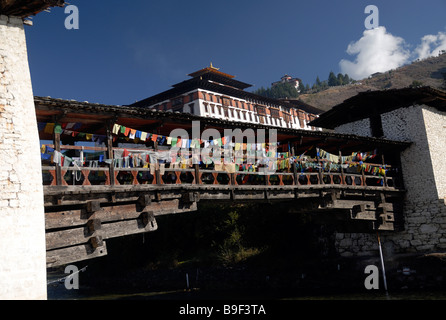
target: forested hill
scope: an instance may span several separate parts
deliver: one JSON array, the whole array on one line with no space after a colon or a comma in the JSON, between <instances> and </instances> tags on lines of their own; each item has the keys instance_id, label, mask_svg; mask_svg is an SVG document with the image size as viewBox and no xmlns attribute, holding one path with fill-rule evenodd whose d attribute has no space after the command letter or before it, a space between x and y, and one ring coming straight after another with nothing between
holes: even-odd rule
<instances>
[{"instance_id":1,"label":"forested hill","mask_svg":"<svg viewBox=\"0 0 446 320\"><path fill-rule=\"evenodd\" d=\"M408 65L382 73L377 73L366 79L356 81L350 78L346 75L330 73L327 80L320 81L318 76L312 87L301 84L298 92L291 84L283 83L265 89L263 87L252 92L266 97L278 99L296 99L315 107L321 110L326 111L361 92L372 90L396 89L414 86L429 86L446 90L446 53L437 56L425 59L420 61L416 61Z\"/></svg>"},{"instance_id":2,"label":"forested hill","mask_svg":"<svg viewBox=\"0 0 446 320\"><path fill-rule=\"evenodd\" d=\"M412 64L382 73L376 74L368 78L349 85L329 87L325 90L315 93L303 94L299 95L299 99L306 103L326 111L330 109L334 106L355 95L360 92L371 90L395 89L413 86L430 86L442 89L446 89L446 53L442 55L414 62Z\"/></svg>"}]
</instances>

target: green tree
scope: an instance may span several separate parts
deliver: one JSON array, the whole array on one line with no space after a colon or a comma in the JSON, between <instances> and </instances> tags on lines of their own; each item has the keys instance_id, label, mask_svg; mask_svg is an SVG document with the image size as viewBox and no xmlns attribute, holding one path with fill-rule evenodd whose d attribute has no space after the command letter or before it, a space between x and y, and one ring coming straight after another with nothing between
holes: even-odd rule
<instances>
[{"instance_id":1,"label":"green tree","mask_svg":"<svg viewBox=\"0 0 446 320\"><path fill-rule=\"evenodd\" d=\"M337 81L338 85L341 85L348 84L344 82L344 77L340 72L337 76Z\"/></svg>"},{"instance_id":2,"label":"green tree","mask_svg":"<svg viewBox=\"0 0 446 320\"><path fill-rule=\"evenodd\" d=\"M337 86L338 84L338 80L333 71L331 71L328 78L328 86L332 87L333 86Z\"/></svg>"},{"instance_id":3,"label":"green tree","mask_svg":"<svg viewBox=\"0 0 446 320\"><path fill-rule=\"evenodd\" d=\"M327 89L329 86L327 80L323 80L325 81L322 81L320 89L323 90Z\"/></svg>"},{"instance_id":4,"label":"green tree","mask_svg":"<svg viewBox=\"0 0 446 320\"><path fill-rule=\"evenodd\" d=\"M306 88L302 81L300 82L299 83L299 90L301 94L306 92Z\"/></svg>"},{"instance_id":5,"label":"green tree","mask_svg":"<svg viewBox=\"0 0 446 320\"><path fill-rule=\"evenodd\" d=\"M413 80L412 84L408 87L413 88L419 87L424 85L423 84L422 82L417 80Z\"/></svg>"},{"instance_id":6,"label":"green tree","mask_svg":"<svg viewBox=\"0 0 446 320\"><path fill-rule=\"evenodd\" d=\"M292 85L288 83L281 83L269 88L266 89L262 87L261 88L252 92L255 94L275 99L296 98L300 95L297 89Z\"/></svg>"}]
</instances>

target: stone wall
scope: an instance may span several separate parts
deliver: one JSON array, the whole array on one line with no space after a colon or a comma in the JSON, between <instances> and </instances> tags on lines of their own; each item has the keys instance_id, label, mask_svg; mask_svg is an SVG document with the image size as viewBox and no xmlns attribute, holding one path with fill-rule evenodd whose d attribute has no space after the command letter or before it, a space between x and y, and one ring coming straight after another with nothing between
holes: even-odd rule
<instances>
[{"instance_id":1,"label":"stone wall","mask_svg":"<svg viewBox=\"0 0 446 320\"><path fill-rule=\"evenodd\" d=\"M403 210L404 230L394 233L383 234L382 239L388 254L411 253L421 253L446 250L446 163L443 151L446 145L446 113L425 105L416 105L406 108L401 108L381 115L384 134L387 139L413 142L413 144L401 153L401 162L404 182L407 192ZM357 256L376 255L378 248L376 234L351 234L337 233L336 238L336 246L341 256ZM367 121L357 121L337 128L336 132L349 133L370 136L370 131L364 128Z\"/></svg>"},{"instance_id":2,"label":"stone wall","mask_svg":"<svg viewBox=\"0 0 446 320\"><path fill-rule=\"evenodd\" d=\"M383 130L386 138L396 140L409 141L413 143L410 147L402 152L401 157L402 170L407 192L407 202L418 202L428 200L436 200L444 198L446 194L444 185L446 177L444 155L441 151L446 144L446 129L442 125L446 126L446 113L441 113L437 109L425 105L421 106L413 106L406 108L401 108L382 115Z\"/></svg>"},{"instance_id":3,"label":"stone wall","mask_svg":"<svg viewBox=\"0 0 446 320\"><path fill-rule=\"evenodd\" d=\"M381 240L386 250L387 256L398 254L434 252L444 252L446 249L446 205L445 200L430 200L410 203L406 202L404 212L404 231L396 232L381 233ZM345 257L360 256L370 256L377 255L378 245L376 234L344 233L336 233L335 245L340 255Z\"/></svg>"},{"instance_id":4,"label":"stone wall","mask_svg":"<svg viewBox=\"0 0 446 320\"><path fill-rule=\"evenodd\" d=\"M42 177L40 164L39 141L30 73L29 69L25 33L21 18L0 16L0 175L0 234L2 238L0 242L0 299L4 300L27 299L47 299L45 227L43 197Z\"/></svg>"},{"instance_id":5,"label":"stone wall","mask_svg":"<svg viewBox=\"0 0 446 320\"><path fill-rule=\"evenodd\" d=\"M366 119L361 120L345 124L335 128L335 131L340 133L347 134L352 134L356 135L369 137L371 136L370 121L367 117Z\"/></svg>"},{"instance_id":6,"label":"stone wall","mask_svg":"<svg viewBox=\"0 0 446 320\"><path fill-rule=\"evenodd\" d=\"M433 170L438 197L438 198L442 199L446 198L446 156L445 152L446 148L446 112L441 112L433 107L423 107L423 116L428 140L430 155L433 165Z\"/></svg>"}]
</instances>

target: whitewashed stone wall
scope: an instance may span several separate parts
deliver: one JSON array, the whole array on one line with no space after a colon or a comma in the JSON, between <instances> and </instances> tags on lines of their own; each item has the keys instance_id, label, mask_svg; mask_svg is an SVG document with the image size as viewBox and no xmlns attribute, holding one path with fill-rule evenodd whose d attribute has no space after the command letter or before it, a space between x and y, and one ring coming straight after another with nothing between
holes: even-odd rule
<instances>
[{"instance_id":1,"label":"whitewashed stone wall","mask_svg":"<svg viewBox=\"0 0 446 320\"><path fill-rule=\"evenodd\" d=\"M351 134L369 137L371 136L370 120L367 118L365 119L345 124L338 127L334 130L337 132L345 134Z\"/></svg>"},{"instance_id":2,"label":"whitewashed stone wall","mask_svg":"<svg viewBox=\"0 0 446 320\"><path fill-rule=\"evenodd\" d=\"M0 238L0 299L4 300L29 299L47 299L45 227L42 182L39 148L39 141L32 88L29 68L24 27L21 19L14 17L0 16Z\"/></svg>"},{"instance_id":3,"label":"whitewashed stone wall","mask_svg":"<svg viewBox=\"0 0 446 320\"><path fill-rule=\"evenodd\" d=\"M445 173L438 172L438 167L444 165L432 158L432 154L439 153L446 147L443 140L443 146L438 145L445 137L441 138L442 128L432 120L438 120L432 116L434 108L426 106L413 106L408 108L401 108L382 115L383 130L386 138L394 140L400 140L413 142L412 146L402 152L401 157L403 177L407 191L407 202L418 202L428 200L436 200L440 199L439 192L437 188L436 180L442 176L446 178ZM433 132L433 127L437 128L436 132ZM437 171L437 177L434 176ZM428 125L430 129L428 133Z\"/></svg>"},{"instance_id":4,"label":"whitewashed stone wall","mask_svg":"<svg viewBox=\"0 0 446 320\"><path fill-rule=\"evenodd\" d=\"M441 112L433 107L423 107L423 116L426 128L430 154L433 165L433 170L438 197L438 198L442 199L446 198L446 112Z\"/></svg>"},{"instance_id":5,"label":"whitewashed stone wall","mask_svg":"<svg viewBox=\"0 0 446 320\"><path fill-rule=\"evenodd\" d=\"M396 140L414 142L409 148L402 152L401 157L403 177L407 193L404 205L404 231L383 235L382 239L389 253L417 253L446 250L446 159L445 155L446 147L446 113L425 105L416 105L406 108L401 108L381 115L385 138ZM376 235L338 233L336 237L336 245L340 254L346 256L376 255L378 249ZM358 121L335 128L337 132L348 133L370 136L370 132L364 129L364 121Z\"/></svg>"}]
</instances>

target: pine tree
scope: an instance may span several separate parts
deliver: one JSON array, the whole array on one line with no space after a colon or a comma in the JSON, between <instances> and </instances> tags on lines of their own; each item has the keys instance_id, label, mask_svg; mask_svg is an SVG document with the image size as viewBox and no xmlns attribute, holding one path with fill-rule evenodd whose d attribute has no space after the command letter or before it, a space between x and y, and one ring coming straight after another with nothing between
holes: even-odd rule
<instances>
[{"instance_id":1,"label":"pine tree","mask_svg":"<svg viewBox=\"0 0 446 320\"><path fill-rule=\"evenodd\" d=\"M343 85L348 83L344 83L344 77L340 72L337 76L337 85L340 85L338 86Z\"/></svg>"},{"instance_id":2,"label":"pine tree","mask_svg":"<svg viewBox=\"0 0 446 320\"><path fill-rule=\"evenodd\" d=\"M271 88L266 88L266 89L262 87L252 93L259 95L266 97L277 99L292 98L297 98L299 95L299 93L294 86L288 83L281 83L276 85Z\"/></svg>"},{"instance_id":3,"label":"pine tree","mask_svg":"<svg viewBox=\"0 0 446 320\"><path fill-rule=\"evenodd\" d=\"M328 78L328 86L336 86L338 84L338 80L333 72L334 71L331 71Z\"/></svg>"}]
</instances>

